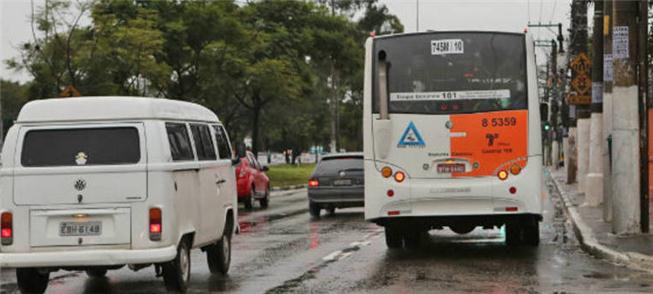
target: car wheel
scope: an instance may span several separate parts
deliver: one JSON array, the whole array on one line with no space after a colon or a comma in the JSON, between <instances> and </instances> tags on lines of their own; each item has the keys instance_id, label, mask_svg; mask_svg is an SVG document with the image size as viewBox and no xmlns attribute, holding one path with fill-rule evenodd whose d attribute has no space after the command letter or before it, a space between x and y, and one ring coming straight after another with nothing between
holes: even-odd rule
<instances>
[{"instance_id":1,"label":"car wheel","mask_svg":"<svg viewBox=\"0 0 653 294\"><path fill-rule=\"evenodd\" d=\"M224 231L223 237L217 242L209 247L206 251L207 257L207 261L211 274L220 273L226 275L228 271L230 266L231 256L231 234L227 226Z\"/></svg>"},{"instance_id":2,"label":"car wheel","mask_svg":"<svg viewBox=\"0 0 653 294\"><path fill-rule=\"evenodd\" d=\"M522 238L522 228L519 224L513 223L507 223L505 226L505 241L507 245L512 246L516 246L521 244Z\"/></svg>"},{"instance_id":3,"label":"car wheel","mask_svg":"<svg viewBox=\"0 0 653 294\"><path fill-rule=\"evenodd\" d=\"M331 206L326 209L326 210L328 214L332 216L335 215L336 208L332 206Z\"/></svg>"},{"instance_id":4,"label":"car wheel","mask_svg":"<svg viewBox=\"0 0 653 294\"><path fill-rule=\"evenodd\" d=\"M266 208L268 208L269 203L270 191L269 184L268 186L265 193L265 197L259 200L260 206L265 209Z\"/></svg>"},{"instance_id":5,"label":"car wheel","mask_svg":"<svg viewBox=\"0 0 653 294\"><path fill-rule=\"evenodd\" d=\"M41 272L36 268L16 268L16 275L18 287L22 293L44 293L48 285L49 279L49 272L45 273Z\"/></svg>"},{"instance_id":6,"label":"car wheel","mask_svg":"<svg viewBox=\"0 0 653 294\"><path fill-rule=\"evenodd\" d=\"M389 249L398 249L402 247L403 243L403 236L401 232L398 228L390 226L385 226L385 238L386 244Z\"/></svg>"},{"instance_id":7,"label":"car wheel","mask_svg":"<svg viewBox=\"0 0 653 294\"><path fill-rule=\"evenodd\" d=\"M311 216L315 218L319 218L320 216L321 209L320 205L309 200L309 212Z\"/></svg>"},{"instance_id":8,"label":"car wheel","mask_svg":"<svg viewBox=\"0 0 653 294\"><path fill-rule=\"evenodd\" d=\"M107 269L103 268L96 268L92 269L89 269L85 271L88 276L92 278L100 278L105 277L107 273Z\"/></svg>"},{"instance_id":9,"label":"car wheel","mask_svg":"<svg viewBox=\"0 0 653 294\"><path fill-rule=\"evenodd\" d=\"M184 239L179 244L176 257L171 261L163 264L163 274L164 280L167 290L174 291L185 292L190 278L191 261L190 258L190 245L188 241Z\"/></svg>"},{"instance_id":10,"label":"car wheel","mask_svg":"<svg viewBox=\"0 0 653 294\"><path fill-rule=\"evenodd\" d=\"M523 241L525 245L531 246L535 247L539 245L540 241L539 227L539 223L535 220L534 223L527 225L523 227Z\"/></svg>"}]
</instances>

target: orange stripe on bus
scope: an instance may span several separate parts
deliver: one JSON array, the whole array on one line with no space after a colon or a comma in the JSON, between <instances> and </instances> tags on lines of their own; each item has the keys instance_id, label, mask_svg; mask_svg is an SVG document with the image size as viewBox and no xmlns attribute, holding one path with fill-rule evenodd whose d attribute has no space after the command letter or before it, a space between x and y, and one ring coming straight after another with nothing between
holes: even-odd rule
<instances>
[{"instance_id":1,"label":"orange stripe on bus","mask_svg":"<svg viewBox=\"0 0 653 294\"><path fill-rule=\"evenodd\" d=\"M465 133L465 136L454 136L450 137L451 157L465 159L473 166L477 164L478 167L463 173L454 173L453 177L470 176L486 176L495 175L502 168L509 169L511 165L516 164L525 167L527 155L528 129L528 110L511 110L509 111L501 111L469 114L451 115L450 120L452 124L451 133Z\"/></svg>"}]
</instances>

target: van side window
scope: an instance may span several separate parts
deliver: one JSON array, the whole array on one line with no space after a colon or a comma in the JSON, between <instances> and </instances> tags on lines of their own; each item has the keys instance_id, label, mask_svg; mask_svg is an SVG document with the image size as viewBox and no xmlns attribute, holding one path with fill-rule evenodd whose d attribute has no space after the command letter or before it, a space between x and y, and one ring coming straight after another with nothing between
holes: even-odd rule
<instances>
[{"instance_id":1,"label":"van side window","mask_svg":"<svg viewBox=\"0 0 653 294\"><path fill-rule=\"evenodd\" d=\"M169 143L170 147L171 154L173 161L182 161L193 160L194 158L187 130L186 125L182 123L166 123L166 130Z\"/></svg>"},{"instance_id":2,"label":"van side window","mask_svg":"<svg viewBox=\"0 0 653 294\"><path fill-rule=\"evenodd\" d=\"M210 132L208 125L191 124L191 130L195 144L195 146L199 160L215 160L216 156L215 151L211 137Z\"/></svg>"},{"instance_id":3,"label":"van side window","mask_svg":"<svg viewBox=\"0 0 653 294\"><path fill-rule=\"evenodd\" d=\"M213 125L213 126L215 130L216 141L218 146L219 158L222 159L231 159L232 157L232 153L228 139L225 131L223 127L217 125Z\"/></svg>"}]
</instances>

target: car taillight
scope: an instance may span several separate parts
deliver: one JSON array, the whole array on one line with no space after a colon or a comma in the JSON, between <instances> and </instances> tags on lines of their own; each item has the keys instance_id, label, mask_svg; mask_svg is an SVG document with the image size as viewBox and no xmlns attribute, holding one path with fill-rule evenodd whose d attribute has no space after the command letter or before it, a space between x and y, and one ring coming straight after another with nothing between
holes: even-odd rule
<instances>
[{"instance_id":1,"label":"car taillight","mask_svg":"<svg viewBox=\"0 0 653 294\"><path fill-rule=\"evenodd\" d=\"M3 212L0 217L0 237L1 241L0 243L3 245L11 245L13 242L13 216L11 212Z\"/></svg>"},{"instance_id":2,"label":"car taillight","mask_svg":"<svg viewBox=\"0 0 653 294\"><path fill-rule=\"evenodd\" d=\"M310 179L308 183L309 187L318 187L319 185L319 181L316 179Z\"/></svg>"},{"instance_id":3,"label":"car taillight","mask_svg":"<svg viewBox=\"0 0 653 294\"><path fill-rule=\"evenodd\" d=\"M154 207L149 209L149 228L150 240L155 241L160 241L161 239L162 227L162 213L160 208Z\"/></svg>"}]
</instances>

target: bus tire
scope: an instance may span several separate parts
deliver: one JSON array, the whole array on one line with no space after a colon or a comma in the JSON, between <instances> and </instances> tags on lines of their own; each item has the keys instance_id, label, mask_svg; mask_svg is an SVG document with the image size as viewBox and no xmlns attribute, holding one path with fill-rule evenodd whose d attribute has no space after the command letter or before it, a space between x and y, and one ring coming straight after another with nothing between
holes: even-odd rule
<instances>
[{"instance_id":1,"label":"bus tire","mask_svg":"<svg viewBox=\"0 0 653 294\"><path fill-rule=\"evenodd\" d=\"M540 224L536 221L532 224L530 224L523 227L523 243L526 245L534 247L538 246L540 242L539 225Z\"/></svg>"},{"instance_id":2,"label":"bus tire","mask_svg":"<svg viewBox=\"0 0 653 294\"><path fill-rule=\"evenodd\" d=\"M521 244L522 242L522 234L523 230L521 226L519 224L515 223L506 223L505 226L505 239L506 245L511 246L516 246Z\"/></svg>"},{"instance_id":3,"label":"bus tire","mask_svg":"<svg viewBox=\"0 0 653 294\"><path fill-rule=\"evenodd\" d=\"M17 284L20 292L25 293L44 293L48 285L49 279L49 272L45 273L41 272L36 268L17 268L16 271Z\"/></svg>"},{"instance_id":4,"label":"bus tire","mask_svg":"<svg viewBox=\"0 0 653 294\"><path fill-rule=\"evenodd\" d=\"M397 249L402 248L403 242L403 235L400 230L394 227L389 226L385 226L385 236L386 244L389 249Z\"/></svg>"},{"instance_id":5,"label":"bus tire","mask_svg":"<svg viewBox=\"0 0 653 294\"><path fill-rule=\"evenodd\" d=\"M102 278L106 276L108 270L105 268L92 268L94 269L89 269L85 270L86 273L88 277L93 278Z\"/></svg>"},{"instance_id":6,"label":"bus tire","mask_svg":"<svg viewBox=\"0 0 653 294\"><path fill-rule=\"evenodd\" d=\"M309 200L309 211L310 215L314 218L319 218L320 216L321 209L320 205Z\"/></svg>"},{"instance_id":7,"label":"bus tire","mask_svg":"<svg viewBox=\"0 0 653 294\"><path fill-rule=\"evenodd\" d=\"M404 231L403 238L404 244L407 249L415 249L419 247L421 239L422 233L423 235L422 231L418 230L409 230L405 232Z\"/></svg>"},{"instance_id":8,"label":"bus tire","mask_svg":"<svg viewBox=\"0 0 653 294\"><path fill-rule=\"evenodd\" d=\"M449 226L450 229L457 234L462 235L467 234L473 231L476 227L477 226L466 224L461 224L457 225Z\"/></svg>"}]
</instances>

